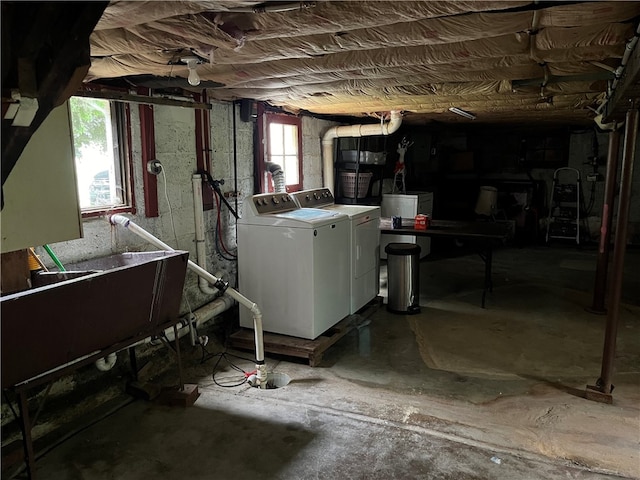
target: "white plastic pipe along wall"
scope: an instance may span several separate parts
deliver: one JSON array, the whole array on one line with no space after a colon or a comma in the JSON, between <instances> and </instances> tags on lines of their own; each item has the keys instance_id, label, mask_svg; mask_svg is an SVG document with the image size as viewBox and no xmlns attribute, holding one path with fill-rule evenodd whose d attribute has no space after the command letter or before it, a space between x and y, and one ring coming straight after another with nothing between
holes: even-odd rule
<instances>
[{"instance_id":1,"label":"white plastic pipe along wall","mask_svg":"<svg viewBox=\"0 0 640 480\"><path fill-rule=\"evenodd\" d=\"M114 367L117 361L117 356L115 352L105 357L99 359L95 361L95 365L97 369L104 372L109 370Z\"/></svg>"},{"instance_id":2,"label":"white plastic pipe along wall","mask_svg":"<svg viewBox=\"0 0 640 480\"><path fill-rule=\"evenodd\" d=\"M187 260L187 267L198 275L203 277L211 284L215 285L216 288L223 289L226 294L251 311L253 315L256 364L257 378L257 382L261 388L266 388L267 379L268 375L264 361L264 350L263 335L262 314L257 304L253 302L231 287L224 289L222 280L214 276L190 260ZM148 232L123 215L116 214L107 218L112 225L121 225L158 248L168 251L175 251L173 248Z\"/></svg>"},{"instance_id":3,"label":"white plastic pipe along wall","mask_svg":"<svg viewBox=\"0 0 640 480\"><path fill-rule=\"evenodd\" d=\"M323 170L324 186L332 191L335 196L334 187L334 139L344 137L359 137L379 135L390 135L398 130L402 122L402 114L398 111L391 111L389 121L385 123L375 124L363 124L344 126L337 126L329 128L324 134L322 140L322 152Z\"/></svg>"},{"instance_id":4,"label":"white plastic pipe along wall","mask_svg":"<svg viewBox=\"0 0 640 480\"><path fill-rule=\"evenodd\" d=\"M200 174L194 174L192 178L194 205L195 236L196 238L196 256L197 264L207 271L206 247L205 230L203 210L202 177ZM198 281L199 289L204 293L210 295L216 294L218 291L211 287L205 277L199 276Z\"/></svg>"}]
</instances>

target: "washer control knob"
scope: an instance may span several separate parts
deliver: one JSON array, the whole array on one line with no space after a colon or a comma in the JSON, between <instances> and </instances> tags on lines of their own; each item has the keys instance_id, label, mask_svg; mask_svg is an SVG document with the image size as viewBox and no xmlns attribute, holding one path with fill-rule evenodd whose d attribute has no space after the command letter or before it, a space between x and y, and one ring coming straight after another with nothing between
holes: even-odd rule
<instances>
[{"instance_id":1,"label":"washer control knob","mask_svg":"<svg viewBox=\"0 0 640 480\"><path fill-rule=\"evenodd\" d=\"M280 203L279 202L276 196L272 196L272 203L276 205Z\"/></svg>"}]
</instances>

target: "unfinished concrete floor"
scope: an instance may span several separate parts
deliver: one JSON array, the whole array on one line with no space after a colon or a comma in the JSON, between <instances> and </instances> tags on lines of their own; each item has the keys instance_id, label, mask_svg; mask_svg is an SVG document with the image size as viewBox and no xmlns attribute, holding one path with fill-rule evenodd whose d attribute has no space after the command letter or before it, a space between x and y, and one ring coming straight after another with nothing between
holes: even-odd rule
<instances>
[{"instance_id":1,"label":"unfinished concrete floor","mask_svg":"<svg viewBox=\"0 0 640 480\"><path fill-rule=\"evenodd\" d=\"M582 399L586 383L593 383L599 375L605 317L588 314L582 309L591 302L596 250L565 246L497 250L494 259L494 292L488 296L487 309L480 308L483 267L479 256L458 254L434 256L421 263L421 314L412 316L390 314L382 307L325 353L321 367L311 368L300 361L268 356L269 370L288 374L292 380L285 388L263 391L245 385L223 389L212 381L213 358L200 365L198 351L186 352L187 381L200 383L201 396L193 407L184 409L137 400L68 440L37 461L37 474L42 479L275 479L570 479L640 478L640 275L640 252L628 253L616 368L614 405L605 405ZM243 376L221 362L216 378L220 383L237 381ZM238 366L251 371L251 362L235 358ZM386 272L382 267L382 294L386 292ZM250 358L251 353L233 352Z\"/></svg>"}]
</instances>

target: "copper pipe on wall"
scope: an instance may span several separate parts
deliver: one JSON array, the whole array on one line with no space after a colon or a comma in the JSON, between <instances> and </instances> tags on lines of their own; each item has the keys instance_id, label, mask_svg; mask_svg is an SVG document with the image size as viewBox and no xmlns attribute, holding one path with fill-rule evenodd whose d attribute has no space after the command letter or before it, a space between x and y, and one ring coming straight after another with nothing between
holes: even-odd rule
<instances>
[{"instance_id":1,"label":"copper pipe on wall","mask_svg":"<svg viewBox=\"0 0 640 480\"><path fill-rule=\"evenodd\" d=\"M618 326L624 264L624 259L626 251L627 236L632 184L633 167L638 126L638 107L627 111L625 127L625 133L621 174L619 204L616 225L616 232L614 244L611 290L606 326L602 362L601 374L595 386L587 386L586 398L607 403L612 403L612 392L614 388L612 381Z\"/></svg>"}]
</instances>

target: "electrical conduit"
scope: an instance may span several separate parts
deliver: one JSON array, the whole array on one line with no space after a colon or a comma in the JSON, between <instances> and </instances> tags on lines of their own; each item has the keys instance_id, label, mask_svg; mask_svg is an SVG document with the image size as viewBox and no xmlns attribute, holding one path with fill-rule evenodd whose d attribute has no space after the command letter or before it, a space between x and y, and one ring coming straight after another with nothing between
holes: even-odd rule
<instances>
[{"instance_id":1,"label":"electrical conduit","mask_svg":"<svg viewBox=\"0 0 640 480\"><path fill-rule=\"evenodd\" d=\"M257 382L260 388L266 388L267 378L267 372L264 360L263 328L262 321L262 314L257 304L253 302L231 287L227 288L227 284L220 279L214 276L190 260L188 260L187 267L198 275L206 279L208 283L212 284L217 288L242 305L249 309L253 315L254 327ZM166 244L123 215L116 214L109 217L109 222L114 225L121 225L153 245L167 251L175 251L172 247Z\"/></svg>"},{"instance_id":2,"label":"electrical conduit","mask_svg":"<svg viewBox=\"0 0 640 480\"><path fill-rule=\"evenodd\" d=\"M325 132L322 138L322 150L323 170L324 186L333 192L334 186L334 167L333 163L334 149L334 139L344 137L359 137L379 135L389 135L397 131L402 122L402 115L400 111L390 111L390 121L385 123L375 124L340 126L331 127Z\"/></svg>"}]
</instances>

